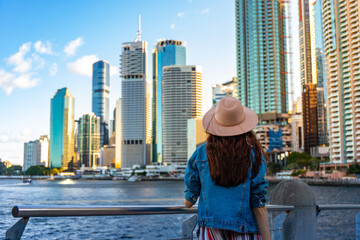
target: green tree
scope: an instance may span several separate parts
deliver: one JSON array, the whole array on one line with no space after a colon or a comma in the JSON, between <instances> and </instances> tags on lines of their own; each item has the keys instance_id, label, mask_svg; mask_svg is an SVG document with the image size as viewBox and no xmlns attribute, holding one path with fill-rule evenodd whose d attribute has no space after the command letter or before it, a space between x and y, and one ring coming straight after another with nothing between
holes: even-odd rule
<instances>
[{"instance_id":1,"label":"green tree","mask_svg":"<svg viewBox=\"0 0 360 240\"><path fill-rule=\"evenodd\" d=\"M280 164L276 163L270 161L270 162L267 163L267 168L269 176L270 175L275 175L276 173L281 171L281 167Z\"/></svg>"},{"instance_id":2,"label":"green tree","mask_svg":"<svg viewBox=\"0 0 360 240\"><path fill-rule=\"evenodd\" d=\"M346 172L348 174L346 175L353 174L360 174L360 166L357 162L353 164L349 166L349 167Z\"/></svg>"},{"instance_id":3,"label":"green tree","mask_svg":"<svg viewBox=\"0 0 360 240\"><path fill-rule=\"evenodd\" d=\"M5 169L5 174L8 175L22 175L22 166L18 165L14 165L10 167Z\"/></svg>"},{"instance_id":4,"label":"green tree","mask_svg":"<svg viewBox=\"0 0 360 240\"><path fill-rule=\"evenodd\" d=\"M45 166L32 166L26 170L25 175L29 175L33 176L34 175L39 176L50 175L50 171L49 169L44 167Z\"/></svg>"}]
</instances>

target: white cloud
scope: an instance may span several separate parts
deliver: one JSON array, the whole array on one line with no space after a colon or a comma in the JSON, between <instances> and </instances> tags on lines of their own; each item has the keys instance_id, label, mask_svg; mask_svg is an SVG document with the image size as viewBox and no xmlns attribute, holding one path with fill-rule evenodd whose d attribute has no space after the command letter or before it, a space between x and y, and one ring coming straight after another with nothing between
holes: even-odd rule
<instances>
[{"instance_id":1,"label":"white cloud","mask_svg":"<svg viewBox=\"0 0 360 240\"><path fill-rule=\"evenodd\" d=\"M40 81L40 79L36 78L32 78L33 73L27 73L18 75L20 76L16 76L13 74L9 73L2 69L0 69L0 88L1 88L8 94L6 95L10 95L15 88L20 88L24 89L36 86Z\"/></svg>"},{"instance_id":2,"label":"white cloud","mask_svg":"<svg viewBox=\"0 0 360 240\"><path fill-rule=\"evenodd\" d=\"M194 1L192 0L188 0L189 3L192 3Z\"/></svg>"},{"instance_id":3,"label":"white cloud","mask_svg":"<svg viewBox=\"0 0 360 240\"><path fill-rule=\"evenodd\" d=\"M73 62L67 64L67 69L71 72L80 75L91 77L92 75L93 70L92 67L95 62L99 61L98 57L95 55L88 55L80 58ZM110 66L110 76L119 75L119 72L117 67L115 66Z\"/></svg>"},{"instance_id":4,"label":"white cloud","mask_svg":"<svg viewBox=\"0 0 360 240\"><path fill-rule=\"evenodd\" d=\"M81 75L86 76L92 76L92 66L94 62L98 61L98 59L96 55L86 55L88 56L84 56L78 59L74 62L70 63L67 64L67 68L70 72Z\"/></svg>"},{"instance_id":5,"label":"white cloud","mask_svg":"<svg viewBox=\"0 0 360 240\"><path fill-rule=\"evenodd\" d=\"M31 131L27 130L21 130L21 131L13 133L5 133L7 132L0 133L0 143L19 143L19 142L23 143L24 141L28 141L29 138L31 134Z\"/></svg>"},{"instance_id":6,"label":"white cloud","mask_svg":"<svg viewBox=\"0 0 360 240\"><path fill-rule=\"evenodd\" d=\"M57 63L53 63L50 68L49 71L50 75L56 75L57 71L58 71L58 67Z\"/></svg>"},{"instance_id":7,"label":"white cloud","mask_svg":"<svg viewBox=\"0 0 360 240\"><path fill-rule=\"evenodd\" d=\"M10 56L6 61L9 65L11 65L15 66L13 70L13 71L21 73L29 72L31 69L32 64L32 60L28 58L26 60L25 58L26 54L30 51L31 46L31 42L27 42L29 43L25 43L20 47L18 52Z\"/></svg>"},{"instance_id":8,"label":"white cloud","mask_svg":"<svg viewBox=\"0 0 360 240\"><path fill-rule=\"evenodd\" d=\"M80 47L84 42L82 37L80 37L76 39L70 42L69 42L67 46L65 46L64 51L68 56L73 56L75 53L78 47Z\"/></svg>"},{"instance_id":9,"label":"white cloud","mask_svg":"<svg viewBox=\"0 0 360 240\"><path fill-rule=\"evenodd\" d=\"M173 30L174 28L175 30L175 24L171 24L170 28Z\"/></svg>"},{"instance_id":10,"label":"white cloud","mask_svg":"<svg viewBox=\"0 0 360 240\"><path fill-rule=\"evenodd\" d=\"M179 17L183 17L186 13L187 12L180 12L176 15Z\"/></svg>"},{"instance_id":11,"label":"white cloud","mask_svg":"<svg viewBox=\"0 0 360 240\"><path fill-rule=\"evenodd\" d=\"M37 52L41 54L52 54L51 43L48 41L45 42L47 43L42 43L41 41L37 41L36 43L35 41L34 47L36 51Z\"/></svg>"},{"instance_id":12,"label":"white cloud","mask_svg":"<svg viewBox=\"0 0 360 240\"><path fill-rule=\"evenodd\" d=\"M202 10L201 13L202 14L209 14L210 13L210 9L208 8L206 8Z\"/></svg>"}]
</instances>

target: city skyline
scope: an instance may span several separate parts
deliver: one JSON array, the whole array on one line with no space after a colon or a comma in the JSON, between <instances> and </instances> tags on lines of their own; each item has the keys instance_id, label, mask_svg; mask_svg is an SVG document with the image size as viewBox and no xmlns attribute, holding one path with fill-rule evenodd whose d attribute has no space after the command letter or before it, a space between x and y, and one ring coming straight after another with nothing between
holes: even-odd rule
<instances>
[{"instance_id":1,"label":"city skyline","mask_svg":"<svg viewBox=\"0 0 360 240\"><path fill-rule=\"evenodd\" d=\"M230 80L235 74L235 32L234 1L227 1L220 3L213 1L181 1L181 4L172 3L165 7L171 10L154 18L151 10L142 10L127 3L122 3L122 7L128 8L129 12L124 16L120 16L113 13L106 15L111 23L98 31L114 34L113 28L117 29L122 33L111 38L105 38L91 34L81 27L87 25L98 26L92 25L93 21L89 18L77 19L86 13L89 14L98 10L91 1L87 7L74 3L74 9L85 7L84 11L75 17L76 10L69 12L69 20L59 23L60 19L56 19L56 13L52 18L45 9L55 10L44 4L38 11L39 17L31 21L48 17L49 21L43 26L47 31L30 21L31 27L26 28L21 35L15 34L13 29L8 26L4 29L7 34L18 36L16 40L2 39L2 44L9 47L1 50L0 55L2 59L0 66L0 110L11 117L0 120L4 127L0 127L0 151L2 159L9 160L14 164L22 164L22 151L23 143L49 133L49 100L57 89L64 87L68 87L76 99L75 114L75 119L91 111L91 69L85 63L93 63L100 59L108 61L110 65L111 78L110 111L113 111L117 99L121 97L121 85L118 70L118 60L122 42L132 40L137 27L137 15L141 12L143 20L143 39L149 43L149 50L160 38L177 39L186 42L188 59L187 64L198 64L203 66L204 72L204 91L210 94L204 94L204 111L211 107L211 85L220 83ZM21 15L25 18L30 15L24 10L30 6L25 2L21 2L20 6L9 3L1 3L1 9L11 9L10 13L2 12L2 18L10 21L13 27L22 30L21 21L13 19ZM148 73L150 78L151 62L148 58ZM74 26L69 25L74 18L78 20ZM44 2L38 1L31 7L34 8ZM65 11L63 6L57 2L59 10ZM30 70L25 67L30 61L32 66ZM19 82L9 83L13 78L17 78ZM49 24L55 24L56 29L51 29ZM29 116L27 120L21 120L24 115ZM32 100L27 103L22 100L27 98ZM126 20L126 29L121 27ZM217 47L218 42L222 43L221 48ZM143 2L144 9L149 3ZM113 23L120 18L119 24Z\"/></svg>"}]
</instances>

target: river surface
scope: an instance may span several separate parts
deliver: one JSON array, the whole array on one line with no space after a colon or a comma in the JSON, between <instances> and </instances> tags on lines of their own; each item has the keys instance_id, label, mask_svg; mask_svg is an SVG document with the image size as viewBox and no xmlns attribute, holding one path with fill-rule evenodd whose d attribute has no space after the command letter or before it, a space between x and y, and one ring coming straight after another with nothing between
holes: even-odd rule
<instances>
[{"instance_id":1,"label":"river surface","mask_svg":"<svg viewBox=\"0 0 360 240\"><path fill-rule=\"evenodd\" d=\"M11 214L12 206L19 205L165 205L183 205L183 197L184 183L180 181L133 182L113 181L58 180L60 181L36 180L31 184L25 185L19 180L6 180L0 180L0 240L4 237L7 229L17 221ZM192 215L177 215L137 216L76 217L46 218L30 218L22 239L134 239L170 239L181 238L181 223ZM317 224L318 232L318 239L356 239L356 225L355 218L357 211L324 211L320 213ZM349 203L360 204L360 187L340 187L312 186L319 204L328 204ZM268 200L275 185L269 185Z\"/></svg>"}]
</instances>

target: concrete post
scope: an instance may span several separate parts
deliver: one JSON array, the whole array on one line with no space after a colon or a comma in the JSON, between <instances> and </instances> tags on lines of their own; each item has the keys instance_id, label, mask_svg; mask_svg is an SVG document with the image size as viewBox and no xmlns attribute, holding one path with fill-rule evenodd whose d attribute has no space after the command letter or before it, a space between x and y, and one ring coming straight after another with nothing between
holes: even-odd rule
<instances>
[{"instance_id":1,"label":"concrete post","mask_svg":"<svg viewBox=\"0 0 360 240\"><path fill-rule=\"evenodd\" d=\"M300 180L296 179L289 180L285 180L281 182L276 186L271 195L271 204L282 205L293 205L295 208L288 214L283 223L283 239L290 240L304 240L302 239L312 240L312 239L316 240L316 205L314 192L312 190L307 184ZM273 218L277 216L273 216Z\"/></svg>"}]
</instances>

